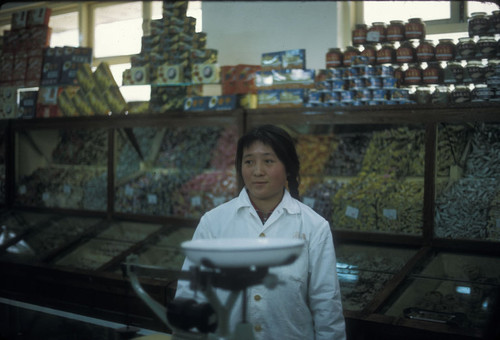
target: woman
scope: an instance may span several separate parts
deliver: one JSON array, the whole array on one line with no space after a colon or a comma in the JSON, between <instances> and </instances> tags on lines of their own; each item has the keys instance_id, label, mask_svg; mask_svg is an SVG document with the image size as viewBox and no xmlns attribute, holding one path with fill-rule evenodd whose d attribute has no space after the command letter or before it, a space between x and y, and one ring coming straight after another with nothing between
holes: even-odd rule
<instances>
[{"instance_id":1,"label":"woman","mask_svg":"<svg viewBox=\"0 0 500 340\"><path fill-rule=\"evenodd\" d=\"M192 239L235 238L255 238L259 237L282 238L299 238L305 241L305 247L300 257L290 265L269 268L270 272L276 274L284 284L269 290L262 285L252 286L247 289L247 321L253 324L255 338L261 340L322 340L345 339L345 326L338 281L336 273L336 260L331 231L328 222L310 208L299 201L299 176L300 164L293 140L285 130L271 125L265 125L252 130L238 141L236 160L236 168L238 179L244 186L238 197L211 210L202 217ZM188 283L180 280L176 296L192 297L193 293L189 292ZM233 310L231 322L233 328L239 320L241 300ZM187 259L182 269L188 269L191 264Z\"/></svg>"}]
</instances>

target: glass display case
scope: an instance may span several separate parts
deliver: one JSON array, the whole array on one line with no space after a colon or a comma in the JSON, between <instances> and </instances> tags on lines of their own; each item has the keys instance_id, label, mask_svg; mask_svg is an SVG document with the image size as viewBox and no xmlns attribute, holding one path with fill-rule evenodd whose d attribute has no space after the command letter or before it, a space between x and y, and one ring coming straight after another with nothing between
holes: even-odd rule
<instances>
[{"instance_id":1,"label":"glass display case","mask_svg":"<svg viewBox=\"0 0 500 340\"><path fill-rule=\"evenodd\" d=\"M336 247L337 265L337 271L342 297L342 302L344 310L357 311L362 311L375 297L385 287L387 282L404 267L409 260L416 254L417 249L396 247L373 246L356 244L342 244Z\"/></svg>"},{"instance_id":2,"label":"glass display case","mask_svg":"<svg viewBox=\"0 0 500 340\"><path fill-rule=\"evenodd\" d=\"M0 205L6 205L6 167L7 149L6 151L7 145L7 132L8 132L6 124L0 122Z\"/></svg>"},{"instance_id":3,"label":"glass display case","mask_svg":"<svg viewBox=\"0 0 500 340\"><path fill-rule=\"evenodd\" d=\"M108 130L103 128L79 128L76 124L67 128L55 129L26 129L16 130L15 139L16 156L15 163L15 187L14 202L16 206L56 208L86 210L105 211L107 207L107 178L108 156Z\"/></svg>"},{"instance_id":4,"label":"glass display case","mask_svg":"<svg viewBox=\"0 0 500 340\"><path fill-rule=\"evenodd\" d=\"M442 175L443 171L449 168L450 175L446 178L439 177L440 190L437 189L435 221L434 231L436 238L499 241L500 235L500 125L493 123L471 123L459 125L443 125L439 127L438 133L449 146L453 158L449 160L448 166L443 167L443 162L439 157L437 162L438 176Z\"/></svg>"},{"instance_id":5,"label":"glass display case","mask_svg":"<svg viewBox=\"0 0 500 340\"><path fill-rule=\"evenodd\" d=\"M384 314L396 317L442 324L460 329L473 329L482 330L488 326L493 309L498 301L498 296L500 280L500 259L494 257L447 252L437 252L416 268L403 285L386 306L381 310Z\"/></svg>"}]
</instances>

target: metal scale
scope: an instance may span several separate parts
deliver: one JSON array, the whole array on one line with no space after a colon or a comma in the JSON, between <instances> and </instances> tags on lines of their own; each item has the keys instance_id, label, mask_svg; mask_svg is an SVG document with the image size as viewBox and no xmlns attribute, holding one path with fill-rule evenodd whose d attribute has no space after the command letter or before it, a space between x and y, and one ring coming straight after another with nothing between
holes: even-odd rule
<instances>
[{"instance_id":1,"label":"metal scale","mask_svg":"<svg viewBox=\"0 0 500 340\"><path fill-rule=\"evenodd\" d=\"M144 290L139 281L138 275L147 275L159 277L171 272L162 267L139 265L137 255L129 256L123 266L124 273L129 279L134 290L139 297L173 332L173 340L255 340L252 326L246 319L246 289L254 285L263 284L271 290L281 283L276 275L269 273L268 268L293 263L301 254L304 244L303 240L295 239L276 239L260 238L258 239L227 239L195 240L182 243L181 247L186 255L195 265L188 271L175 272L175 276L181 280L189 280L191 289L204 295L207 302L199 303L192 299L176 299L164 306L155 300ZM243 294L243 307L241 313L241 320L233 332L229 328L229 317L239 294ZM225 303L221 302L215 291L216 288L228 290L230 293Z\"/></svg>"}]
</instances>

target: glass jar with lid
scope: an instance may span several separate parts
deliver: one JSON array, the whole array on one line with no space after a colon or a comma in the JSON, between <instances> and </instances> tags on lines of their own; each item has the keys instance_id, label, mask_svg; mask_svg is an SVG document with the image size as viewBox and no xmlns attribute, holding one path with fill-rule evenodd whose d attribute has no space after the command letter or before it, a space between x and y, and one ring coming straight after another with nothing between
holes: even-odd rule
<instances>
[{"instance_id":1,"label":"glass jar with lid","mask_svg":"<svg viewBox=\"0 0 500 340\"><path fill-rule=\"evenodd\" d=\"M410 41L405 41L400 44L396 51L396 62L400 64L408 63L412 63L416 61L416 50L412 42Z\"/></svg>"},{"instance_id":2,"label":"glass jar with lid","mask_svg":"<svg viewBox=\"0 0 500 340\"><path fill-rule=\"evenodd\" d=\"M468 32L470 37L481 36L487 35L489 30L489 20L486 14L486 12L473 12L475 13L471 13L471 17L468 20Z\"/></svg>"},{"instance_id":3,"label":"glass jar with lid","mask_svg":"<svg viewBox=\"0 0 500 340\"><path fill-rule=\"evenodd\" d=\"M445 84L459 84L463 83L464 72L464 68L460 62L452 61L454 62L450 62L446 64L448 65L444 68L444 80L443 80Z\"/></svg>"},{"instance_id":4,"label":"glass jar with lid","mask_svg":"<svg viewBox=\"0 0 500 340\"><path fill-rule=\"evenodd\" d=\"M477 47L477 57L480 58L487 59L496 57L497 51L497 42L494 37L490 36L484 36L479 38L478 42L476 43Z\"/></svg>"},{"instance_id":5,"label":"glass jar with lid","mask_svg":"<svg viewBox=\"0 0 500 340\"><path fill-rule=\"evenodd\" d=\"M455 59L456 51L456 47L454 43L453 44L453 39L449 39L447 38L445 39L439 39L439 42L435 50L435 56L436 60L441 61L450 61Z\"/></svg>"},{"instance_id":6,"label":"glass jar with lid","mask_svg":"<svg viewBox=\"0 0 500 340\"><path fill-rule=\"evenodd\" d=\"M473 38L467 37L461 37L456 47L457 53L457 59L460 60L470 60L475 58L477 53L477 46Z\"/></svg>"},{"instance_id":7,"label":"glass jar with lid","mask_svg":"<svg viewBox=\"0 0 500 340\"><path fill-rule=\"evenodd\" d=\"M421 40L419 44L416 49L416 53L417 61L420 62L426 62L433 61L435 58L435 48L434 44L432 40Z\"/></svg>"},{"instance_id":8,"label":"glass jar with lid","mask_svg":"<svg viewBox=\"0 0 500 340\"><path fill-rule=\"evenodd\" d=\"M468 102L470 102L471 98L471 93L470 88L464 85L457 85L453 90L451 93L451 101L454 103L458 104Z\"/></svg>"},{"instance_id":9,"label":"glass jar with lid","mask_svg":"<svg viewBox=\"0 0 500 340\"><path fill-rule=\"evenodd\" d=\"M492 76L497 75L499 75L500 77L500 59L490 59L485 67L484 72L485 79L487 79Z\"/></svg>"},{"instance_id":10,"label":"glass jar with lid","mask_svg":"<svg viewBox=\"0 0 500 340\"><path fill-rule=\"evenodd\" d=\"M367 40L366 41L367 37L368 27L366 24L356 24L355 28L352 32L352 42L353 46L359 46L365 44Z\"/></svg>"},{"instance_id":11,"label":"glass jar with lid","mask_svg":"<svg viewBox=\"0 0 500 340\"><path fill-rule=\"evenodd\" d=\"M446 86L440 85L442 86L437 86L432 94L432 103L435 104L448 104L450 92L448 87Z\"/></svg>"},{"instance_id":12,"label":"glass jar with lid","mask_svg":"<svg viewBox=\"0 0 500 340\"><path fill-rule=\"evenodd\" d=\"M423 22L421 18L410 18L406 24L405 25L405 38L408 39L425 39L426 33L425 23Z\"/></svg>"},{"instance_id":13,"label":"glass jar with lid","mask_svg":"<svg viewBox=\"0 0 500 340\"><path fill-rule=\"evenodd\" d=\"M391 42L402 41L404 40L405 36L405 26L403 21L401 20L392 20L387 28L387 41Z\"/></svg>"},{"instance_id":14,"label":"glass jar with lid","mask_svg":"<svg viewBox=\"0 0 500 340\"><path fill-rule=\"evenodd\" d=\"M485 70L484 66L481 61L475 60L470 60L472 61L468 61L464 69L464 77L463 79L464 83L475 84L479 84L484 82L484 74Z\"/></svg>"},{"instance_id":15,"label":"glass jar with lid","mask_svg":"<svg viewBox=\"0 0 500 340\"><path fill-rule=\"evenodd\" d=\"M360 55L360 50L353 46L348 46L344 52L343 55L343 65L347 67L351 66L352 58Z\"/></svg>"},{"instance_id":16,"label":"glass jar with lid","mask_svg":"<svg viewBox=\"0 0 500 340\"><path fill-rule=\"evenodd\" d=\"M343 54L340 48L330 48L327 53L326 56L326 68L332 68L341 67L343 63Z\"/></svg>"},{"instance_id":17,"label":"glass jar with lid","mask_svg":"<svg viewBox=\"0 0 500 340\"><path fill-rule=\"evenodd\" d=\"M377 52L377 64L393 64L395 61L395 53L396 51L393 44L391 43L386 43L382 45L382 46Z\"/></svg>"},{"instance_id":18,"label":"glass jar with lid","mask_svg":"<svg viewBox=\"0 0 500 340\"><path fill-rule=\"evenodd\" d=\"M371 65L375 65L376 63L376 58L377 52L376 45L374 44L365 44L364 47L363 51L361 51L360 55L368 58L368 64Z\"/></svg>"},{"instance_id":19,"label":"glass jar with lid","mask_svg":"<svg viewBox=\"0 0 500 340\"><path fill-rule=\"evenodd\" d=\"M370 28L368 29L366 41L370 43L382 43L386 42L387 34L387 28L384 22L374 22Z\"/></svg>"},{"instance_id":20,"label":"glass jar with lid","mask_svg":"<svg viewBox=\"0 0 500 340\"><path fill-rule=\"evenodd\" d=\"M443 70L440 65L440 62L439 62L433 61L435 62L431 62L427 63L427 67L422 71L422 83L426 85L434 85L441 84L443 80Z\"/></svg>"},{"instance_id":21,"label":"glass jar with lid","mask_svg":"<svg viewBox=\"0 0 500 340\"><path fill-rule=\"evenodd\" d=\"M495 33L496 34L500 34L500 10L497 10L493 11L491 16L490 19L490 30L494 36Z\"/></svg>"},{"instance_id":22,"label":"glass jar with lid","mask_svg":"<svg viewBox=\"0 0 500 340\"><path fill-rule=\"evenodd\" d=\"M417 63L413 63L408 65L408 67L404 72L404 81L405 85L411 86L414 85L421 85L422 83L422 67Z\"/></svg>"}]
</instances>

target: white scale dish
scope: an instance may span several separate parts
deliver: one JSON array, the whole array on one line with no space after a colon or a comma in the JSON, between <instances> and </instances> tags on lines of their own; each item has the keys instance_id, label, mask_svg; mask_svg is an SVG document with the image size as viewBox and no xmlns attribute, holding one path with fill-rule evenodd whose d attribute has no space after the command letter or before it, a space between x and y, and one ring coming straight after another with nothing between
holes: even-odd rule
<instances>
[{"instance_id":1,"label":"white scale dish","mask_svg":"<svg viewBox=\"0 0 500 340\"><path fill-rule=\"evenodd\" d=\"M298 239L260 238L256 239L234 238L227 239L202 239L183 242L181 246L188 258L197 265L202 265L205 261L209 261L214 267L226 268L265 267L277 266L290 263L300 256L305 241Z\"/></svg>"}]
</instances>

